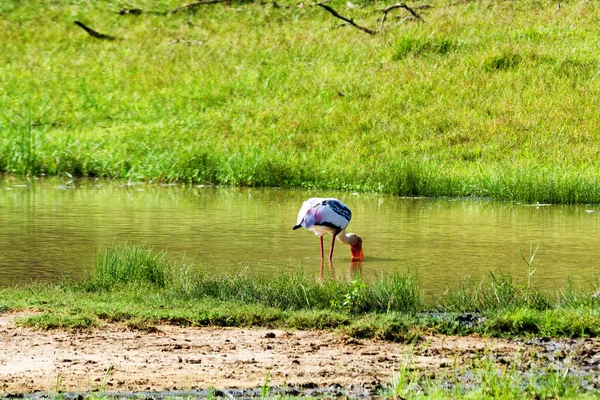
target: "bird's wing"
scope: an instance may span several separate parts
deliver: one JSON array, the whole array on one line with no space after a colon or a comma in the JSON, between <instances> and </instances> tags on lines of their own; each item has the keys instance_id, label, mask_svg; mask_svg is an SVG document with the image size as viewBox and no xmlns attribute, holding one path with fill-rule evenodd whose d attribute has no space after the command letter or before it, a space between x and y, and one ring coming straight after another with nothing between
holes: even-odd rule
<instances>
[{"instance_id":1,"label":"bird's wing","mask_svg":"<svg viewBox=\"0 0 600 400\"><path fill-rule=\"evenodd\" d=\"M320 225L329 227L335 230L341 230L346 228L351 218L351 211L346 205L337 199L329 198L311 198L304 202L302 207L298 215L297 226L302 226L306 228L310 228L314 225Z\"/></svg>"},{"instance_id":2,"label":"bird's wing","mask_svg":"<svg viewBox=\"0 0 600 400\"><path fill-rule=\"evenodd\" d=\"M348 207L338 199L331 198L327 199L324 199L319 207L320 220L318 224L332 227L341 230L346 228L351 220L352 214Z\"/></svg>"},{"instance_id":3,"label":"bird's wing","mask_svg":"<svg viewBox=\"0 0 600 400\"><path fill-rule=\"evenodd\" d=\"M309 226L306 225L306 222L309 222L311 227L314 223L314 219L312 216L314 212L313 208L321 204L324 199L322 198L310 198L304 202L298 214L297 222L297 226L301 225L308 228ZM309 217L307 219L311 221L305 221L305 217Z\"/></svg>"}]
</instances>

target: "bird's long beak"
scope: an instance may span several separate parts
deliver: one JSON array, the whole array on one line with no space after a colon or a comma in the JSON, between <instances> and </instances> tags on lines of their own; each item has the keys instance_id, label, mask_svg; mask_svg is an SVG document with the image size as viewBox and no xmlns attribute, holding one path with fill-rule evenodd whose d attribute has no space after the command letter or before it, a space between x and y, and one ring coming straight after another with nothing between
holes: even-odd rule
<instances>
[{"instance_id":1,"label":"bird's long beak","mask_svg":"<svg viewBox=\"0 0 600 400\"><path fill-rule=\"evenodd\" d=\"M351 250L352 256L352 260L355 261L362 261L364 257L362 246L359 248L351 246L350 248Z\"/></svg>"}]
</instances>

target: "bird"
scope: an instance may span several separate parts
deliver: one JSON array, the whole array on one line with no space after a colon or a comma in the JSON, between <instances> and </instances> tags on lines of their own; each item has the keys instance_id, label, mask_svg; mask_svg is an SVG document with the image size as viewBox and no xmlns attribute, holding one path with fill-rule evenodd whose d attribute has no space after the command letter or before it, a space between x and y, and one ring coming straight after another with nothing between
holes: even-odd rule
<instances>
[{"instance_id":1,"label":"bird","mask_svg":"<svg viewBox=\"0 0 600 400\"><path fill-rule=\"evenodd\" d=\"M310 198L304 202L298 214L297 223L292 229L295 230L303 227L308 229L315 233L320 239L321 259L324 259L323 239L323 235L331 233L333 236L328 260L332 260L335 241L336 237L341 242L349 245L352 256L352 260L363 261L362 239L354 233L346 233L345 230L351 220L352 214L350 209L341 201L335 198Z\"/></svg>"}]
</instances>

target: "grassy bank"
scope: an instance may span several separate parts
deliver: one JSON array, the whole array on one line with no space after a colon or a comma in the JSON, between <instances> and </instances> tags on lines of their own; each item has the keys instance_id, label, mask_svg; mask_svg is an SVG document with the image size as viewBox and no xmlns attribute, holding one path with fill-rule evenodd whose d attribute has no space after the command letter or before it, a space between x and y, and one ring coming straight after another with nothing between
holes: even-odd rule
<instances>
[{"instance_id":1,"label":"grassy bank","mask_svg":"<svg viewBox=\"0 0 600 400\"><path fill-rule=\"evenodd\" d=\"M316 277L303 274L280 274L267 279L244 274L215 276L206 274L193 266L168 261L164 252L157 253L146 247L116 244L97 254L95 271L81 281L21 286L0 290L0 313L16 310L39 311L16 321L21 325L41 329L87 329L114 322L128 328L152 332L160 325L261 327L291 329L334 330L353 338L375 338L411 343L427 352L427 342L420 339L429 334L474 335L493 337L524 337L565 338L598 337L600 333L599 299L590 293L565 288L551 293L539 293L526 286L515 284L510 277L494 277L489 282L462 288L435 299L423 299L418 277L398 273L367 284L358 278L351 281L326 280L321 283ZM512 360L506 365L498 364L497 354L483 352L467 364L431 373L412 368L410 356L398 366L392 380L380 388L381 398L513 398L523 395L536 398L574 398L590 392L594 382L591 376L582 377L569 371L568 365L549 365L547 360L532 349L527 360ZM267 371L266 384L262 389L263 399L270 396ZM103 399L112 396L91 392L85 397Z\"/></svg>"},{"instance_id":2,"label":"grassy bank","mask_svg":"<svg viewBox=\"0 0 600 400\"><path fill-rule=\"evenodd\" d=\"M515 284L509 277L494 278L489 282L463 288L432 300L424 300L416 276L396 274L368 284L358 278L351 281L326 280L322 283L315 277L299 274L279 274L267 279L246 274L210 276L191 266L169 263L163 253L155 253L150 249L133 245L114 246L98 254L95 272L84 280L50 285L37 285L4 289L0 291L0 310L19 309L35 309L42 312L23 320L23 324L45 329L58 328L83 328L97 326L105 322L117 322L142 329L146 327L164 323L186 326L255 326L300 329L335 329L354 337L409 341L416 340L425 333L464 335L475 333L490 336L597 337L600 333L600 316L597 297L567 288L548 294L541 294L525 286Z\"/></svg>"},{"instance_id":3,"label":"grassy bank","mask_svg":"<svg viewBox=\"0 0 600 400\"><path fill-rule=\"evenodd\" d=\"M0 171L26 175L50 174L239 185L298 186L387 192L402 195L447 196L486 196L500 199L547 202L600 202L598 114L596 101L600 87L598 49L600 7L595 2L556 1L431 1L429 9L418 10L424 21L403 20L404 10L392 11L381 34L369 35L349 26L339 27L340 21L312 3L227 2L199 7L194 11L165 14L118 15L119 7L166 11L183 4L176 1L141 1L124 3L52 1L4 1L0 7L0 75ZM359 2L350 10L342 0L330 2L332 8L377 31L385 2ZM123 39L112 41L94 39L73 23L79 20L99 31Z\"/></svg>"}]
</instances>

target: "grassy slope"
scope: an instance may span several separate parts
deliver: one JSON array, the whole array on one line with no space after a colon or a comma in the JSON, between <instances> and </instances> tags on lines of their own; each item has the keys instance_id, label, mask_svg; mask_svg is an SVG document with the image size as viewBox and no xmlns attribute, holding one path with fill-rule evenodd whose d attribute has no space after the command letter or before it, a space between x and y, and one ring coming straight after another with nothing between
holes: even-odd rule
<instances>
[{"instance_id":1,"label":"grassy slope","mask_svg":"<svg viewBox=\"0 0 600 400\"><path fill-rule=\"evenodd\" d=\"M594 2L564 1L558 11L556 1L492 1L468 2L432 1L433 8L421 11L426 23L402 22L390 15L384 35L370 36L350 27L336 28L340 21L312 4L222 4L201 7L191 14L121 16L114 13L120 6L166 10L182 4L174 1L118 3L53 1L10 1L0 4L0 76L0 171L29 174L72 174L134 179L174 180L221 184L307 186L381 191L407 195L489 196L504 199L550 202L600 202L598 114L596 100L599 96L599 7ZM376 29L384 3L360 2L350 11L341 0L330 5L361 23ZM72 23L78 19L99 31L125 38L114 42L94 40Z\"/></svg>"}]
</instances>

